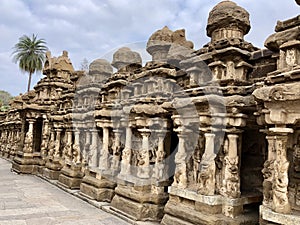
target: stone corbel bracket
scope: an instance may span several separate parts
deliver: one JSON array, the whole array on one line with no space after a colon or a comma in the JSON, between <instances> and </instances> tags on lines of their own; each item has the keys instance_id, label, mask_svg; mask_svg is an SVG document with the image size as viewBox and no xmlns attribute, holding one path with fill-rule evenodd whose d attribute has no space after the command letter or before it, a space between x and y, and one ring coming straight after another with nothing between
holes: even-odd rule
<instances>
[{"instance_id":1,"label":"stone corbel bracket","mask_svg":"<svg viewBox=\"0 0 300 225\"><path fill-rule=\"evenodd\" d=\"M253 92L253 94L258 101L264 101L264 108L257 114L264 115L266 124L295 124L300 118L300 82L290 84L282 84L269 87L263 87L258 89Z\"/></svg>"}]
</instances>

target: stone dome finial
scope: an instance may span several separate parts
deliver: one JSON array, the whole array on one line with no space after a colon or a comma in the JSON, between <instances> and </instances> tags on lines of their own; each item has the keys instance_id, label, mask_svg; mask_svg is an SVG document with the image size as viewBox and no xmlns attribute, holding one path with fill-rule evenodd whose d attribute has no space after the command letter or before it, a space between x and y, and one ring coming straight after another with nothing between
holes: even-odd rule
<instances>
[{"instance_id":1,"label":"stone dome finial","mask_svg":"<svg viewBox=\"0 0 300 225\"><path fill-rule=\"evenodd\" d=\"M239 6L235 3L231 1L227 0L221 2L214 7L209 14L208 22L206 30L207 30L207 34L208 36L213 38L214 34L214 31L217 31L223 28L227 28L232 30L235 29L240 32L242 37L249 32L250 28L250 26L249 13L243 8Z\"/></svg>"},{"instance_id":2,"label":"stone dome finial","mask_svg":"<svg viewBox=\"0 0 300 225\"><path fill-rule=\"evenodd\" d=\"M107 60L103 59L95 59L89 66L89 75L96 75L105 73L106 74L111 74L113 73L113 69L111 65Z\"/></svg>"},{"instance_id":3,"label":"stone dome finial","mask_svg":"<svg viewBox=\"0 0 300 225\"><path fill-rule=\"evenodd\" d=\"M189 41L186 40L185 31L184 29L180 29L175 31L174 32L171 30L166 26L159 30L158 30L151 35L147 43L147 51L151 56L152 54L152 60L154 61L167 62L170 57L173 59L176 58L177 61L181 59L186 54L186 50L190 51L194 46L193 42Z\"/></svg>"},{"instance_id":4,"label":"stone dome finial","mask_svg":"<svg viewBox=\"0 0 300 225\"><path fill-rule=\"evenodd\" d=\"M179 29L175 31L174 31L172 35L172 41L173 43L189 49L193 49L194 45L192 41L188 41L186 40L185 29Z\"/></svg>"},{"instance_id":5,"label":"stone dome finial","mask_svg":"<svg viewBox=\"0 0 300 225\"><path fill-rule=\"evenodd\" d=\"M152 56L152 60L155 61L159 61L163 62L167 60L167 55L170 47L172 43L172 39L173 31L172 31L166 26L159 30L158 30L151 35L147 43L147 52Z\"/></svg>"},{"instance_id":6,"label":"stone dome finial","mask_svg":"<svg viewBox=\"0 0 300 225\"><path fill-rule=\"evenodd\" d=\"M119 70L131 64L140 65L142 64L142 59L139 53L131 50L131 49L127 47L123 47L119 49L113 54L113 58L112 65Z\"/></svg>"},{"instance_id":7,"label":"stone dome finial","mask_svg":"<svg viewBox=\"0 0 300 225\"><path fill-rule=\"evenodd\" d=\"M100 82L107 79L108 78L113 74L113 69L111 65L107 60L103 59L95 59L89 66L89 75L93 76L95 77L95 81L100 81Z\"/></svg>"},{"instance_id":8,"label":"stone dome finial","mask_svg":"<svg viewBox=\"0 0 300 225\"><path fill-rule=\"evenodd\" d=\"M166 26L165 25L162 29L158 30L151 35L147 43L147 48L152 46L153 45L163 44L167 44L172 42L172 39L173 31L172 31Z\"/></svg>"},{"instance_id":9,"label":"stone dome finial","mask_svg":"<svg viewBox=\"0 0 300 225\"><path fill-rule=\"evenodd\" d=\"M74 72L74 69L71 61L68 56L68 53L65 49L62 53L62 55L58 57L53 57L51 56L51 52L49 51L46 52L46 58L43 70L43 73L46 74L51 70L62 71Z\"/></svg>"}]
</instances>

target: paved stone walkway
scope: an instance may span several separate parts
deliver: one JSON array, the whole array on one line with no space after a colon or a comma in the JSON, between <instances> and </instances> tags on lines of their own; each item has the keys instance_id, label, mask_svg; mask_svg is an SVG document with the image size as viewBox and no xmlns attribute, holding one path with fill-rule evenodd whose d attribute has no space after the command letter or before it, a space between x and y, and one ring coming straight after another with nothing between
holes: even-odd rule
<instances>
[{"instance_id":1,"label":"paved stone walkway","mask_svg":"<svg viewBox=\"0 0 300 225\"><path fill-rule=\"evenodd\" d=\"M59 188L38 177L30 175L20 175L10 172L11 163L1 158L0 159L0 225L46 225L61 224L72 225L76 224L89 225L127 225L130 224L113 215L103 211L91 205L76 197L65 192Z\"/></svg>"}]
</instances>

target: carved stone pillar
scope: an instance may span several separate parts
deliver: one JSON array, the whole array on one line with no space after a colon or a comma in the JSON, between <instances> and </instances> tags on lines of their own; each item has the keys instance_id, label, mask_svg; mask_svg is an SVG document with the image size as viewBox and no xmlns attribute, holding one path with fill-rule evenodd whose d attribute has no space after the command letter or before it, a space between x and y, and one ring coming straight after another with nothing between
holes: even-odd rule
<instances>
[{"instance_id":1,"label":"carved stone pillar","mask_svg":"<svg viewBox=\"0 0 300 225\"><path fill-rule=\"evenodd\" d=\"M165 165L165 161L164 163L165 158L165 154L164 143L165 133L163 132L158 132L158 144L156 154L155 164L154 171L154 176L157 180L161 180L165 178L165 176L164 178L166 172Z\"/></svg>"},{"instance_id":2,"label":"carved stone pillar","mask_svg":"<svg viewBox=\"0 0 300 225\"><path fill-rule=\"evenodd\" d=\"M121 130L117 129L115 129L114 131L113 129L114 135L113 152L111 168L114 173L119 171L120 153L121 155L120 149L121 151Z\"/></svg>"},{"instance_id":3,"label":"carved stone pillar","mask_svg":"<svg viewBox=\"0 0 300 225\"><path fill-rule=\"evenodd\" d=\"M23 149L24 153L32 153L33 151L33 127L35 120L31 119L27 121L30 123L29 124L29 128L26 134L24 143L24 147Z\"/></svg>"},{"instance_id":4,"label":"carved stone pillar","mask_svg":"<svg viewBox=\"0 0 300 225\"><path fill-rule=\"evenodd\" d=\"M60 156L60 145L61 141L60 143L61 139L61 129L56 129L56 133L55 146L54 157L59 158Z\"/></svg>"},{"instance_id":5,"label":"carved stone pillar","mask_svg":"<svg viewBox=\"0 0 300 225\"><path fill-rule=\"evenodd\" d=\"M286 214L291 212L291 208L288 197L288 185L289 181L288 174L289 163L287 159L287 148L288 134L294 131L290 128L275 127L277 128L272 128L268 129L274 134L274 143L276 151L276 159L274 162L274 174L273 187L272 185L273 191L273 210L278 213L284 213Z\"/></svg>"},{"instance_id":6,"label":"carved stone pillar","mask_svg":"<svg viewBox=\"0 0 300 225\"><path fill-rule=\"evenodd\" d=\"M98 137L98 133L97 129L92 129L91 134L92 134L91 139L92 139L91 142L90 150L89 155L89 166L93 168L93 167L97 167L98 163L98 147L97 143Z\"/></svg>"},{"instance_id":7,"label":"carved stone pillar","mask_svg":"<svg viewBox=\"0 0 300 225\"><path fill-rule=\"evenodd\" d=\"M74 135L73 153L73 162L76 164L80 164L81 162L81 156L80 143L79 139L80 141L80 130L75 130Z\"/></svg>"},{"instance_id":8,"label":"carved stone pillar","mask_svg":"<svg viewBox=\"0 0 300 225\"><path fill-rule=\"evenodd\" d=\"M211 133L206 133L204 134L205 138L205 151L201 160L200 167L199 181L200 181L198 192L199 193L205 195L214 195L215 193L215 189L216 179L215 175L216 171L215 159L216 155L214 151L214 145L215 134Z\"/></svg>"},{"instance_id":9,"label":"carved stone pillar","mask_svg":"<svg viewBox=\"0 0 300 225\"><path fill-rule=\"evenodd\" d=\"M140 134L141 132L142 138L142 149L140 153L139 151L138 162L138 169L137 176L140 178L149 178L150 176L150 164L149 145L149 137L151 133L152 132L148 129L139 129Z\"/></svg>"},{"instance_id":10,"label":"carved stone pillar","mask_svg":"<svg viewBox=\"0 0 300 225\"><path fill-rule=\"evenodd\" d=\"M19 128L17 128L15 136L14 145L14 149L13 156L17 154L15 153L17 153L20 142L20 132Z\"/></svg>"},{"instance_id":11,"label":"carved stone pillar","mask_svg":"<svg viewBox=\"0 0 300 225\"><path fill-rule=\"evenodd\" d=\"M224 181L223 186L221 189L221 194L224 196L232 198L239 198L241 194L240 189L240 184L239 169L238 162L239 164L238 149L238 141L239 135L237 134L229 134L227 135L228 141L228 152L224 159L225 163Z\"/></svg>"},{"instance_id":12,"label":"carved stone pillar","mask_svg":"<svg viewBox=\"0 0 300 225\"><path fill-rule=\"evenodd\" d=\"M182 128L177 130L178 134L179 141L178 144L178 151L175 156L175 161L176 165L174 179L172 186L177 186L180 188L186 188L188 183L187 182L187 167L186 162L187 154L186 150L185 141L187 137L187 134Z\"/></svg>"},{"instance_id":13,"label":"carved stone pillar","mask_svg":"<svg viewBox=\"0 0 300 225\"><path fill-rule=\"evenodd\" d=\"M240 198L241 194L240 189L240 178L239 163L239 159L238 152L240 144L238 142L239 134L235 133L230 133L232 134L227 134L227 139L225 149L228 151L224 153L227 155L224 158L224 173L223 186L220 191L221 195L222 195L228 198ZM233 204L223 204L222 211L224 215L229 217L234 218L243 212L243 204L231 205Z\"/></svg>"},{"instance_id":14,"label":"carved stone pillar","mask_svg":"<svg viewBox=\"0 0 300 225\"><path fill-rule=\"evenodd\" d=\"M72 160L73 155L72 154L72 131L70 130L68 130L66 131L67 139L66 145L63 151L63 157L67 163L70 163Z\"/></svg>"},{"instance_id":15,"label":"carved stone pillar","mask_svg":"<svg viewBox=\"0 0 300 225\"><path fill-rule=\"evenodd\" d=\"M265 162L262 171L264 179L263 184L263 205L270 208L273 200L273 190L274 170L274 164L276 157L275 137L275 136L271 135L266 136L266 138L268 142L268 158Z\"/></svg>"},{"instance_id":16,"label":"carved stone pillar","mask_svg":"<svg viewBox=\"0 0 300 225\"><path fill-rule=\"evenodd\" d=\"M49 120L45 119L47 120L44 120L43 125L42 137L41 150L41 157L44 159L46 157L48 148L49 134Z\"/></svg>"},{"instance_id":17,"label":"carved stone pillar","mask_svg":"<svg viewBox=\"0 0 300 225\"><path fill-rule=\"evenodd\" d=\"M131 127L128 126L126 129L126 136L125 147L123 151L122 152L121 168L120 175L129 175L131 174L130 167L131 160L132 154L132 132Z\"/></svg>"},{"instance_id":18,"label":"carved stone pillar","mask_svg":"<svg viewBox=\"0 0 300 225\"><path fill-rule=\"evenodd\" d=\"M12 139L12 132L11 129L8 133L8 140L5 151L6 155L7 158L9 156L9 152L10 152L12 145L11 147Z\"/></svg>"},{"instance_id":19,"label":"carved stone pillar","mask_svg":"<svg viewBox=\"0 0 300 225\"><path fill-rule=\"evenodd\" d=\"M103 127L103 142L101 151L100 155L99 168L100 170L107 171L109 168L109 128L107 127Z\"/></svg>"},{"instance_id":20,"label":"carved stone pillar","mask_svg":"<svg viewBox=\"0 0 300 225\"><path fill-rule=\"evenodd\" d=\"M50 135L50 139L48 147L48 157L52 158L54 154L55 148L55 134L54 130L52 130Z\"/></svg>"},{"instance_id":21,"label":"carved stone pillar","mask_svg":"<svg viewBox=\"0 0 300 225\"><path fill-rule=\"evenodd\" d=\"M85 139L85 143L83 151L83 163L86 164L88 163L88 158L90 157L88 157L90 149L91 143L91 134L89 129L88 129L86 130L85 131L85 135L86 133Z\"/></svg>"}]
</instances>

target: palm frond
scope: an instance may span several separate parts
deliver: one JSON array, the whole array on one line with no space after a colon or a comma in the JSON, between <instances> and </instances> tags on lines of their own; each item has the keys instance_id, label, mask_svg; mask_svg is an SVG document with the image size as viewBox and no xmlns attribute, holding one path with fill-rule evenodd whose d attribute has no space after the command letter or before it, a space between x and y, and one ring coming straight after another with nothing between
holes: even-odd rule
<instances>
[{"instance_id":1,"label":"palm frond","mask_svg":"<svg viewBox=\"0 0 300 225\"><path fill-rule=\"evenodd\" d=\"M45 59L45 54L48 49L46 45L46 41L43 39L39 39L38 40L37 35L33 34L32 37L26 36L28 35L22 35L24 36L20 37L18 43L17 42L13 48L12 56L13 54L13 61L18 64L21 71L27 72L31 74L42 70ZM30 80L29 83L30 85Z\"/></svg>"}]
</instances>

